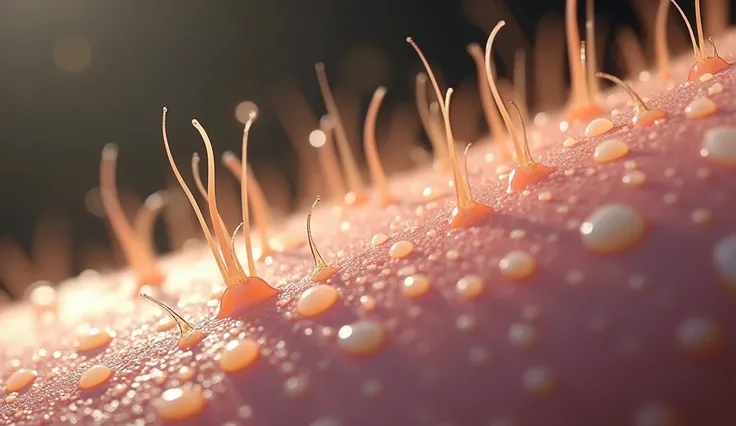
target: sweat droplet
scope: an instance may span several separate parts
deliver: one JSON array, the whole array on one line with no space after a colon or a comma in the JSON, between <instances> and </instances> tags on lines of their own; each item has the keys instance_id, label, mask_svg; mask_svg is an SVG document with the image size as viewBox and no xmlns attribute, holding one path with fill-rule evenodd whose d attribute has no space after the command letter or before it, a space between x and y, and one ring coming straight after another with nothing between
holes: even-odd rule
<instances>
[{"instance_id":1,"label":"sweat droplet","mask_svg":"<svg viewBox=\"0 0 736 426\"><path fill-rule=\"evenodd\" d=\"M95 365L84 372L79 381L79 388L83 390L88 390L102 385L108 381L114 374L113 370L103 365Z\"/></svg>"},{"instance_id":2,"label":"sweat droplet","mask_svg":"<svg viewBox=\"0 0 736 426\"><path fill-rule=\"evenodd\" d=\"M364 355L374 353L381 347L384 342L386 337L385 332L380 323L370 320L363 320L351 324L342 326L338 331L337 342L346 352L356 355Z\"/></svg>"},{"instance_id":3,"label":"sweat droplet","mask_svg":"<svg viewBox=\"0 0 736 426\"><path fill-rule=\"evenodd\" d=\"M705 97L700 97L692 101L685 109L685 113L688 118L699 118L708 116L714 113L717 108L714 102L709 99Z\"/></svg>"},{"instance_id":4,"label":"sweat droplet","mask_svg":"<svg viewBox=\"0 0 736 426\"><path fill-rule=\"evenodd\" d=\"M403 282L402 288L402 292L407 296L411 298L416 298L421 296L427 293L429 289L429 280L426 276L422 275L412 275L405 278Z\"/></svg>"},{"instance_id":5,"label":"sweat droplet","mask_svg":"<svg viewBox=\"0 0 736 426\"><path fill-rule=\"evenodd\" d=\"M30 385L37 378L38 374L36 370L26 369L20 369L14 373L7 379L6 384L6 388L7 392L16 392Z\"/></svg>"},{"instance_id":6,"label":"sweat droplet","mask_svg":"<svg viewBox=\"0 0 736 426\"><path fill-rule=\"evenodd\" d=\"M407 256L413 252L413 245L409 241L403 240L399 241L392 245L389 251L390 256L394 258L403 258Z\"/></svg>"},{"instance_id":7,"label":"sweat droplet","mask_svg":"<svg viewBox=\"0 0 736 426\"><path fill-rule=\"evenodd\" d=\"M736 168L736 127L716 127L706 131L704 137L700 153L704 157L716 163L724 166Z\"/></svg>"},{"instance_id":8,"label":"sweat droplet","mask_svg":"<svg viewBox=\"0 0 736 426\"><path fill-rule=\"evenodd\" d=\"M301 315L307 317L311 317L318 315L332 307L337 299L337 292L334 287L325 284L321 284L304 290L304 291L296 302L296 311Z\"/></svg>"},{"instance_id":9,"label":"sweat droplet","mask_svg":"<svg viewBox=\"0 0 736 426\"><path fill-rule=\"evenodd\" d=\"M613 123L609 120L605 118L596 118L589 123L586 127L584 133L585 137L594 137L599 136L610 131L613 127Z\"/></svg>"},{"instance_id":10,"label":"sweat droplet","mask_svg":"<svg viewBox=\"0 0 736 426\"><path fill-rule=\"evenodd\" d=\"M241 340L234 340L227 343L220 353L220 359L219 363L220 367L224 372L233 373L243 370L255 361L259 354L259 346L253 339L243 339Z\"/></svg>"},{"instance_id":11,"label":"sweat droplet","mask_svg":"<svg viewBox=\"0 0 736 426\"><path fill-rule=\"evenodd\" d=\"M687 352L694 356L701 357L712 357L720 354L724 346L724 339L721 331L717 324L710 320L705 318L690 318L683 321L679 326L677 330L677 339Z\"/></svg>"},{"instance_id":12,"label":"sweat droplet","mask_svg":"<svg viewBox=\"0 0 736 426\"><path fill-rule=\"evenodd\" d=\"M470 275L463 277L456 283L456 290L459 295L463 298L469 300L474 299L480 296L484 289L484 285L482 280L479 276L473 275Z\"/></svg>"},{"instance_id":13,"label":"sweat droplet","mask_svg":"<svg viewBox=\"0 0 736 426\"><path fill-rule=\"evenodd\" d=\"M596 162L601 163L609 162L617 160L628 154L629 150L629 146L625 143L616 139L608 140L601 143L596 147L594 154L594 158Z\"/></svg>"},{"instance_id":14,"label":"sweat droplet","mask_svg":"<svg viewBox=\"0 0 736 426\"><path fill-rule=\"evenodd\" d=\"M77 351L82 352L89 351L101 348L111 342L112 336L107 331L94 328L92 328L81 336L77 344Z\"/></svg>"},{"instance_id":15,"label":"sweat droplet","mask_svg":"<svg viewBox=\"0 0 736 426\"><path fill-rule=\"evenodd\" d=\"M536 261L529 253L522 251L512 251L502 258L499 263L499 268L504 276L512 280L520 280L529 277L536 270Z\"/></svg>"},{"instance_id":16,"label":"sweat droplet","mask_svg":"<svg viewBox=\"0 0 736 426\"><path fill-rule=\"evenodd\" d=\"M197 388L182 387L169 389L163 392L159 398L154 401L154 405L160 418L166 421L181 421L190 419L203 411L206 405L206 401L201 391Z\"/></svg>"},{"instance_id":17,"label":"sweat droplet","mask_svg":"<svg viewBox=\"0 0 736 426\"><path fill-rule=\"evenodd\" d=\"M637 212L630 207L622 204L609 204L595 210L580 227L580 231L583 245L591 251L602 254L608 254L626 250L642 239L646 229L646 222Z\"/></svg>"},{"instance_id":18,"label":"sweat droplet","mask_svg":"<svg viewBox=\"0 0 736 426\"><path fill-rule=\"evenodd\" d=\"M379 233L380 234L376 234L373 236L371 241L374 246L378 246L383 244L387 241L389 237L385 234Z\"/></svg>"},{"instance_id":19,"label":"sweat droplet","mask_svg":"<svg viewBox=\"0 0 736 426\"><path fill-rule=\"evenodd\" d=\"M622 178L622 182L627 186L632 187L639 187L645 184L647 179L645 174L638 170L630 170L625 172Z\"/></svg>"},{"instance_id":20,"label":"sweat droplet","mask_svg":"<svg viewBox=\"0 0 736 426\"><path fill-rule=\"evenodd\" d=\"M736 289L736 233L731 233L718 241L714 247L713 252L713 261L717 274L731 287Z\"/></svg>"}]
</instances>

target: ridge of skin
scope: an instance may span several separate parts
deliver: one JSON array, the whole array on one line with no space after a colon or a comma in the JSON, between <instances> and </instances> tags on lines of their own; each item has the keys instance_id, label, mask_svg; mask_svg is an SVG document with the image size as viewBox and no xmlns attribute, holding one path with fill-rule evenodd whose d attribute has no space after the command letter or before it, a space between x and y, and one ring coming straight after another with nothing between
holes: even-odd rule
<instances>
[{"instance_id":1,"label":"ridge of skin","mask_svg":"<svg viewBox=\"0 0 736 426\"><path fill-rule=\"evenodd\" d=\"M155 331L162 313L152 304L129 297L135 279L127 270L107 275L88 274L67 281L57 289L57 315L39 314L29 302L16 303L0 312L0 423L19 425L65 424L163 424L151 402L166 389L193 383L203 388L209 401L203 414L178 424L301 425L331 419L343 425L477 425L510 420L517 426L576 424L631 425L646 404L661 403L678 413L684 424L736 424L736 413L729 408L736 382L736 357L731 350L736 339L735 289L722 284L712 264L712 249L719 239L736 230L735 172L711 164L698 154L704 131L715 126L735 125L736 68L730 67L709 80L663 90L662 82L638 83L633 88L669 117L661 124L634 129L624 93L615 89L607 93L602 105L619 109L612 131L596 138L583 138L584 123L574 124L564 133L557 128L561 116L551 114L546 125L528 126L532 153L557 171L526 191L509 194L485 156L494 146L475 145L468 160L474 198L497 211L475 228L450 230L447 220L455 199L447 175L421 168L390 180L399 205L376 209L376 199L364 207L340 210L324 205L312 216L313 235L325 260L340 271L327 282L339 292L338 303L321 315L304 319L295 312L296 297L314 284L308 278L313 263L306 244L276 255L272 264L259 264L259 275L283 292L276 298L237 318L214 321L217 293L225 287L204 247L166 256L161 262L166 278L160 297L209 337L188 351L178 350L176 330ZM580 242L579 224L600 205L625 202L643 216L650 228L641 243L623 253L605 256L589 253ZM712 319L720 327L727 352L710 363L692 357L676 342L677 325L691 317ZM384 324L388 341L374 355L362 357L346 354L334 340L339 327L366 317ZM217 355L228 341L244 336L259 342L261 356L241 373L227 375L218 366ZM533 255L538 269L529 279L514 283L500 273L498 261L512 250L525 250ZM73 349L78 329L85 326L110 329L115 333L108 347L82 354ZM726 87L722 94L709 96L719 108L714 115L699 119L685 118L684 107L718 81ZM524 388L523 373L533 366L544 366L554 374L556 385L548 396L535 395ZM104 364L116 372L110 384L91 394L77 389L82 372L94 364ZM415 300L401 293L401 269L408 267L429 278L430 292ZM631 153L619 160L598 165L592 155L599 142L615 138L628 143ZM9 403L3 384L18 367L38 370L38 379ZM458 298L454 286L462 276L481 276L486 288L476 301ZM509 328L516 323L534 325L538 335L534 348L519 348L509 341ZM627 159L648 176L646 185L636 189L622 184ZM412 241L415 251L403 260L389 257L389 246L400 240ZM733 63L736 38L732 32L717 41L723 58ZM307 378L306 393L296 396L286 393L283 386L290 377ZM304 235L304 215L297 213L284 227L286 234ZM689 216L698 208L708 209L713 219L707 227L696 226ZM690 57L672 63L676 81L683 81L691 62ZM446 195L430 203L420 195L425 186L441 187ZM358 299L367 294L376 299L376 310L364 311ZM581 285L573 287L565 278L573 270L584 275ZM456 324L460 317L473 319L474 329L461 331ZM376 232L391 237L377 248L369 242ZM645 277L645 289L631 289L632 275ZM177 373L183 366L196 370L191 379L181 379ZM561 147L566 136L581 141L571 149ZM679 197L672 205L662 199L670 192ZM701 167L711 171L708 179L697 178ZM509 235L516 228L526 232L520 240ZM487 354L487 363L472 362L479 353ZM537 199L544 191L552 194L549 202ZM456 261L447 256L451 249L461 253ZM379 382L378 391L365 390ZM154 379L156 369L165 379Z\"/></svg>"}]
</instances>

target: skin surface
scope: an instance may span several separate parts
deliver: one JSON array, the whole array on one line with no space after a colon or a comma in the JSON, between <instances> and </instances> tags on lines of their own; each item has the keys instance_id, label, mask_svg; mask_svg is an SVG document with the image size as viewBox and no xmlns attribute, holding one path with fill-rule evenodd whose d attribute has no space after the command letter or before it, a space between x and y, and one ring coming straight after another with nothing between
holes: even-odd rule
<instances>
[{"instance_id":1,"label":"skin surface","mask_svg":"<svg viewBox=\"0 0 736 426\"><path fill-rule=\"evenodd\" d=\"M336 304L318 317L302 318L294 310L300 292L316 284L309 279L313 261L305 242L258 265L258 275L282 293L236 318L213 320L223 283L211 256L203 245L160 259L166 282L150 292L210 336L187 351L178 350L176 328L156 332L157 322L166 315L153 304L137 298L133 274L127 271L102 276L91 273L65 282L57 292L57 311L42 313L28 301L7 307L0 314L0 385L19 367L38 370L38 379L14 398L0 399L0 423L22 425L61 424L162 424L153 402L166 389L190 383L201 386L209 402L200 415L175 424L281 425L639 425L736 425L736 413L731 408L736 379L734 289L718 278L712 259L713 246L736 228L735 172L711 163L698 154L705 130L735 123L731 94L736 92L736 69L727 68L708 81L668 89L660 81L633 84L634 89L668 117L663 124L633 128L625 92L614 88L601 102L607 111L617 107L613 130L596 138L583 138L584 123L573 124L565 133L558 129L563 112L536 126L527 123L532 153L556 172L522 192L506 193L507 182L499 179L485 155L496 148L484 143L473 147L468 159L474 198L496 210L476 227L451 230L447 221L455 201L448 175L424 168L388 181L399 203L383 208L376 196L366 205L352 208L318 207L312 219L312 232L323 258L340 271L327 281L340 293ZM645 219L649 230L637 245L619 254L601 255L590 252L581 244L579 225L597 208L608 203L626 203ZM348 355L335 341L339 327L365 317L382 323L388 340L374 354ZM695 356L677 339L678 326L687 318L708 318L720 327L720 344L705 357ZM240 373L225 374L218 364L218 353L229 340L244 336L258 341L262 355ZM537 263L533 276L518 282L503 277L498 261L514 249L529 252ZM712 117L686 119L684 107L718 81L726 87L723 93L709 96L719 107ZM114 335L110 344L98 350L78 355L74 343L84 325L108 329ZM592 155L599 142L616 137L629 145L629 155L610 163L596 164ZM81 392L77 384L83 372L96 363L111 367L115 376L102 388ZM456 282L465 275L479 275L486 288L476 300L463 300L455 291ZM406 272L428 276L430 291L418 298L409 298L400 290ZM529 390L523 379L540 366L555 379L545 396ZM628 159L648 177L644 187L630 187L621 183ZM304 240L305 214L299 213L285 226L282 234ZM717 39L720 54L729 62L736 60L736 34ZM402 239L414 243L414 252L402 260L389 257L389 247ZM536 340L510 339L513 325L527 324L537 332ZM683 82L693 61L690 56L673 62L674 81ZM284 389L291 377L306 378L304 392L296 396ZM443 187L446 195L430 203L420 193L425 186ZM706 208L713 217L706 227L692 222L691 212ZM366 312L358 300L364 294L376 300L376 309ZM380 232L390 237L386 243L373 247L371 237ZM182 379L178 371L185 366L195 370L193 377ZM571 148L563 148L562 141L569 136L581 141ZM583 276L579 283L568 276L575 270ZM242 239L235 243L242 261ZM647 415L659 422L640 423ZM548 191L549 201L538 199Z\"/></svg>"}]
</instances>

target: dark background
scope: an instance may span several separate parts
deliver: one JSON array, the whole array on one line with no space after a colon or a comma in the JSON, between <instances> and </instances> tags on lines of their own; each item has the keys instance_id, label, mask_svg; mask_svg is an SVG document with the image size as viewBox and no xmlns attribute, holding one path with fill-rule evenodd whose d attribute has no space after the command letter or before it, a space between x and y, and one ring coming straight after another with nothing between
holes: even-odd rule
<instances>
[{"instance_id":1,"label":"dark background","mask_svg":"<svg viewBox=\"0 0 736 426\"><path fill-rule=\"evenodd\" d=\"M482 44L490 28L498 19L514 17L521 33L506 28L499 73L506 74L515 48L532 40L538 20L549 13L564 17L564 1L481 1L486 6L481 14L469 2L401 0L341 1L336 0L240 1L1 1L0 11L0 235L10 237L28 250L38 214L50 210L68 213L73 220L74 246L90 242L106 245L108 237L103 220L89 213L84 206L85 193L97 185L100 149L111 141L121 146L117 181L142 196L162 188L171 172L160 140L160 106L169 106L169 136L181 168L187 171L187 160L194 150L202 151L198 136L188 121L196 116L209 132L217 151L238 148L242 128L233 115L239 101L254 100L262 109L252 140L251 162L278 165L291 181L296 177L291 145L267 103L270 89L288 76L294 78L318 115L324 112L314 74L314 62L324 61L333 86L340 85L360 91L362 83L386 84L390 90L386 104L412 98L413 75L419 68L419 61L404 39L411 34L451 86L475 77L475 69L464 47L473 40ZM352 75L344 60L353 47L363 45L377 46L388 61L390 73L374 82L375 76ZM65 36L83 36L91 48L91 62L83 72L66 72L54 61L54 45ZM624 25L641 30L632 6L621 0L596 1L597 18L607 21L609 34ZM604 69L617 72L609 51ZM683 8L690 14L693 5L683 0ZM580 1L579 16L581 23L585 12ZM362 93L364 102L370 99L370 90ZM159 238L165 250L165 238Z\"/></svg>"}]
</instances>

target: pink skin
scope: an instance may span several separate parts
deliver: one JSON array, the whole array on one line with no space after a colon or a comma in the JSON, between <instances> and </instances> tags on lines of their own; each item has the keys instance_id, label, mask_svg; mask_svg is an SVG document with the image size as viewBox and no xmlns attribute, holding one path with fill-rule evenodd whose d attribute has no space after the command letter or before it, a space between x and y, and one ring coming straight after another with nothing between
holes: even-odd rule
<instances>
[{"instance_id":1,"label":"pink skin","mask_svg":"<svg viewBox=\"0 0 736 426\"><path fill-rule=\"evenodd\" d=\"M308 278L312 265L307 245L276 256L273 265L259 265L258 275L284 292L236 318L214 320L215 305L206 305L215 285L222 285L208 253L194 261L191 253L174 256L163 265L168 277L161 300L173 306L181 297L187 304L176 308L209 336L189 352L178 350L176 331L155 332L154 308L144 301L129 302L120 288L120 274L66 286L66 298L84 289L97 291L94 298L78 293L77 309L60 311L58 320L42 324L27 305L13 311L17 335L9 342L7 326L0 327L4 348L0 356L3 381L9 376L11 359L40 373L34 385L11 403L0 404L1 424L63 424L62 416L91 424L88 408L102 410L105 423L125 424L142 418L159 425L152 400L166 388L181 384L176 372L182 365L195 366L197 373L191 381L213 391L205 412L185 424L305 425L321 417L333 417L345 425L488 424L495 420L513 419L515 425L630 425L645 404L658 402L678 411L684 424L736 424L736 412L731 408L736 379L734 291L720 282L710 260L713 245L736 228L733 172L708 163L698 153L704 130L717 125L735 125L731 96L736 90L736 70L728 68L706 83L698 82L663 93L652 87L635 87L652 107L666 112L667 120L662 125L633 127L629 107L613 118L615 129L603 136L584 140L581 125L561 134L551 123L542 129L546 141L534 153L556 171L528 188L531 194L509 193L493 172L496 166L483 163L484 148L476 149L469 160L474 197L496 211L474 228L450 230L447 219L455 200L445 175L422 169L390 182L400 204L384 208L373 204L346 211L337 219L326 206L316 212L311 226L324 260L340 269L330 281L341 295L335 307L311 319L287 318L300 291L313 285ZM592 254L582 247L577 226L598 206L618 201L634 207L651 226L641 243L624 253L606 256ZM358 357L344 353L331 338L321 337L321 325L334 329L365 316L389 324L387 342L376 354ZM674 337L679 323L689 317L709 317L721 327L727 352L707 362L689 355ZM223 374L214 357L231 336L226 334L235 326L253 339L264 339L261 357L240 374ZM106 349L72 358L75 325L83 321L118 333ZM524 282L511 283L499 272L498 260L513 248L535 252L538 271ZM695 95L717 81L725 85L725 93L711 97L718 106L716 115L696 120L687 119L682 112ZM531 394L522 385L523 371L536 365L549 367L558 381L555 390L545 398ZM431 291L420 299L409 299L400 292L399 269L411 264L431 279ZM100 363L112 367L116 374L108 386L85 394L77 390L78 379L87 366ZM611 137L621 138L632 148L627 158L600 165L592 161L596 143ZM469 273L481 276L487 288L476 301L463 301L454 294L456 280ZM527 322L537 325L538 344L526 349L513 346L508 337L510 325ZM115 384L130 384L166 363L166 384L143 380L130 398L114 394ZM634 160L649 179L643 188L630 188L621 184L624 160ZM309 375L308 391L300 397L288 396L283 389L284 380L295 374ZM418 194L426 184L447 187L447 195L431 210ZM401 261L388 257L389 246L402 238L414 243L414 253ZM689 213L698 208L707 208L714 217L708 228L693 225ZM467 359L473 347L488 349L488 364L478 366ZM357 300L361 294L372 294L378 302L376 311L363 313ZM384 389L369 399L361 390L368 379L380 379ZM454 323L461 314L473 315L476 325L473 331L460 331ZM646 276L647 288L636 291L626 283L633 273ZM574 288L564 278L573 269L585 275L582 285ZM378 231L392 236L386 244L373 248L369 238ZM540 313L536 321L525 321L521 311L533 307ZM683 82L690 64L682 61L674 74ZM718 45L728 60L735 46L732 40ZM562 149L562 141L570 135L582 141L574 147ZM661 199L668 192L678 193L679 201L669 206ZM707 166L713 174L707 179L696 178L696 170ZM509 232L524 228L527 237L512 241ZM459 249L460 260L448 260L445 252ZM551 192L551 201L537 200L538 193ZM41 347L48 353L35 362L32 357ZM281 340L286 358L273 353ZM336 224L343 220L352 224L345 233ZM374 290L372 282L386 281L385 289ZM620 106L625 97L617 90L614 101ZM59 368L58 377L46 377L52 368ZM674 177L664 177L667 168L675 168ZM566 214L555 209L562 204L570 207ZM85 315L86 305L100 310ZM341 259L334 254L341 249L348 255ZM303 226L304 214L292 219ZM294 371L284 373L288 360Z\"/></svg>"}]
</instances>

